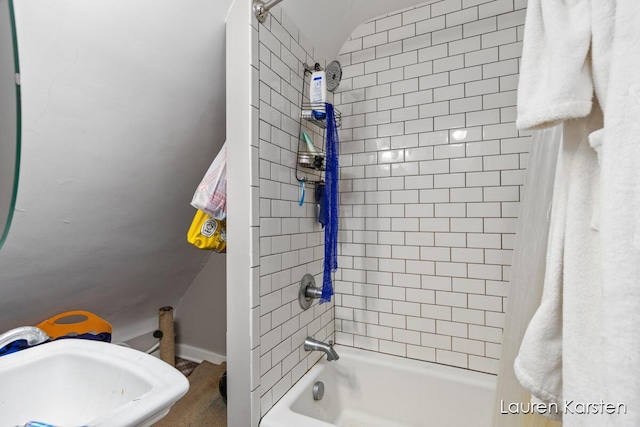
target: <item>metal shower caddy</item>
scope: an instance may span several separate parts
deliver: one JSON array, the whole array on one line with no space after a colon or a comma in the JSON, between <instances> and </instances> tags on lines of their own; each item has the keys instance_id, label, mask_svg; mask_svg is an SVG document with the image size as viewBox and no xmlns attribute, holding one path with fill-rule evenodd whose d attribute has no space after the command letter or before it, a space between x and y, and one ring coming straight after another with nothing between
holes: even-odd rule
<instances>
[{"instance_id":1,"label":"metal shower caddy","mask_svg":"<svg viewBox=\"0 0 640 427\"><path fill-rule=\"evenodd\" d=\"M295 177L299 182L303 182L316 184L323 183L323 180L310 180L299 177L299 168L301 167L312 170L321 171L325 170L324 160L325 156L325 149L324 144L325 138L324 131L327 127L326 112L326 106L322 103L302 102L301 111L298 135L302 134L302 126L303 120L314 125L323 130L322 136L323 140L322 153L312 153L300 150L300 142L298 148ZM320 64L316 63L313 67L304 63L304 72L301 92L304 93L306 76L314 71L321 70ZM334 112L336 123L336 127L340 127L342 123L341 112L334 108Z\"/></svg>"}]
</instances>

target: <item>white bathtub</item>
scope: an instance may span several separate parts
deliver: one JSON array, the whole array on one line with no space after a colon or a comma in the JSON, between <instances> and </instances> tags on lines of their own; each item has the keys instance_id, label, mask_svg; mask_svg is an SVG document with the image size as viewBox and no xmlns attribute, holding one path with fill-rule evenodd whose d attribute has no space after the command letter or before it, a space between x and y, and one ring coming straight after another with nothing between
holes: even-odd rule
<instances>
[{"instance_id":1,"label":"white bathtub","mask_svg":"<svg viewBox=\"0 0 640 427\"><path fill-rule=\"evenodd\" d=\"M397 357L347 347L335 346L340 358L337 362L328 362L324 358L302 377L262 419L259 427L429 427L490 427L496 382L496 376L436 364ZM312 389L317 380L324 383L324 398L318 401L313 400Z\"/></svg>"}]
</instances>

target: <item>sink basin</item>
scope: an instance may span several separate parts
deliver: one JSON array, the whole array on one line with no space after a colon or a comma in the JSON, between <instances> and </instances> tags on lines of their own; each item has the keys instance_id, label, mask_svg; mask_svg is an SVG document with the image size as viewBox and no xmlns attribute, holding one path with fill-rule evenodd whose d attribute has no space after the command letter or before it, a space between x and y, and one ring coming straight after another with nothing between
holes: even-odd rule
<instances>
[{"instance_id":1,"label":"sink basin","mask_svg":"<svg viewBox=\"0 0 640 427\"><path fill-rule=\"evenodd\" d=\"M113 344L79 339L62 339L0 357L0 427L15 427L31 421L38 421L61 427L91 426L118 427L149 426L166 415L173 403L185 394L190 386L187 379L177 370L161 360L142 352Z\"/></svg>"}]
</instances>

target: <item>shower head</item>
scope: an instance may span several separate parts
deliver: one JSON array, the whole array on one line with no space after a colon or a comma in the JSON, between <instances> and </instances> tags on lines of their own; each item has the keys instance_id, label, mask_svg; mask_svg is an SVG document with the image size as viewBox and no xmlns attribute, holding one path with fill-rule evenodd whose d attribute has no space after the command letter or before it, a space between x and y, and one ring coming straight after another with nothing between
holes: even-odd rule
<instances>
[{"instance_id":1,"label":"shower head","mask_svg":"<svg viewBox=\"0 0 640 427\"><path fill-rule=\"evenodd\" d=\"M342 69L340 63L337 61L333 61L326 67L325 72L326 72L327 90L333 93L338 87L342 77Z\"/></svg>"}]
</instances>

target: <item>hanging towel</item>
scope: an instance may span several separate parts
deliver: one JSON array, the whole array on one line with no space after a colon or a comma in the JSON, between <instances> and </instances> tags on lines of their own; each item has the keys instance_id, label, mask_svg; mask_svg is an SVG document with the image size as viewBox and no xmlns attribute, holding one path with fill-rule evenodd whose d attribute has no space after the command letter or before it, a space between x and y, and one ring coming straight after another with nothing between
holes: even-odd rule
<instances>
[{"instance_id":1,"label":"hanging towel","mask_svg":"<svg viewBox=\"0 0 640 427\"><path fill-rule=\"evenodd\" d=\"M600 231L602 235L603 275L602 309L603 323L602 345L604 350L603 378L606 402L627 403L628 414L614 415L607 419L608 426L640 426L640 379L638 372L640 359L640 169L640 62L638 48L640 41L640 3L636 0L618 0L614 2L597 2L593 3L615 3L615 27L608 83L601 162L601 200Z\"/></svg>"},{"instance_id":2,"label":"hanging towel","mask_svg":"<svg viewBox=\"0 0 640 427\"><path fill-rule=\"evenodd\" d=\"M596 149L598 138L588 138L603 127L602 112L597 100L592 100L594 88L591 59L589 53L592 35L592 6L589 0L561 1L529 0L527 13L521 72L518 90L518 111L517 126L521 129L543 128L564 121L563 140L557 167L542 301L527 329L514 365L514 371L521 384L530 391L534 399L556 404L560 412L545 415L561 419L566 427L602 426L602 415L589 416L572 414L574 402L599 402L604 399L602 370L603 362L601 339L602 327L601 310L601 237L598 231L598 193L600 174ZM603 40L599 39L599 49L603 48Z\"/></svg>"},{"instance_id":3,"label":"hanging towel","mask_svg":"<svg viewBox=\"0 0 640 427\"><path fill-rule=\"evenodd\" d=\"M337 269L338 209L338 191L339 169L338 159L339 151L339 141L337 127L333 105L326 102L327 142L325 188L325 213L326 223L324 231L325 235L325 249L322 294L320 299L320 303L329 302L333 294L332 275Z\"/></svg>"},{"instance_id":4,"label":"hanging towel","mask_svg":"<svg viewBox=\"0 0 640 427\"><path fill-rule=\"evenodd\" d=\"M583 399L587 402L602 402L624 406L622 413L609 415L563 415L563 425L632 427L640 425L640 377L635 374L640 363L640 217L640 119L640 55L636 54L640 39L640 3L636 0L592 1L581 0L565 1L529 0L526 24L518 102L518 125L525 127L544 126L545 120L578 118L583 107L564 110L565 115L555 113L563 103L554 101L563 98L573 105L584 103L590 83L584 81L588 70L579 63L584 51L585 17L590 19L591 59L587 56L584 64L591 62L592 85L603 112L603 122L599 128L591 121L587 127L593 129L588 139L593 153L585 149L582 141L576 142L573 162L584 175L572 175L573 181L565 185L572 191L591 186L591 194L576 198L567 197L566 230L561 265L562 281L557 289L561 291L562 323L561 335L562 391L564 399ZM535 357L535 328L559 328L551 322L544 323L542 312L537 323L531 323L519 354L521 373L526 370L538 385L544 386L541 366L549 366L545 357ZM568 266L568 260L582 253L568 251L569 243L579 241L581 237L570 231L575 222L585 223L584 214L591 215L587 232L600 234L588 244L600 242L600 247L588 250L585 256L593 258L593 266L586 257L581 264L591 273L583 284L577 283L576 265ZM544 70L565 70L558 80L567 85L564 89L549 83L550 72ZM564 25L565 35L553 39L541 35L560 31ZM563 46L566 58L551 52ZM549 113L544 112L545 102L549 102ZM537 345L548 345L547 341L538 340ZM536 83L536 72L544 77ZM553 284L545 282L545 292ZM556 65L547 62L554 56ZM579 325L579 318L588 323ZM563 8L564 15L555 12ZM575 80L568 79L572 71ZM576 335L587 330L585 336Z\"/></svg>"},{"instance_id":5,"label":"hanging towel","mask_svg":"<svg viewBox=\"0 0 640 427\"><path fill-rule=\"evenodd\" d=\"M591 37L591 19L590 0L559 1L555 0L530 0L527 5L524 40L519 79L517 127L521 129L537 129L555 125L564 120L584 117L591 112L593 87L591 76L591 67L587 60Z\"/></svg>"}]
</instances>

